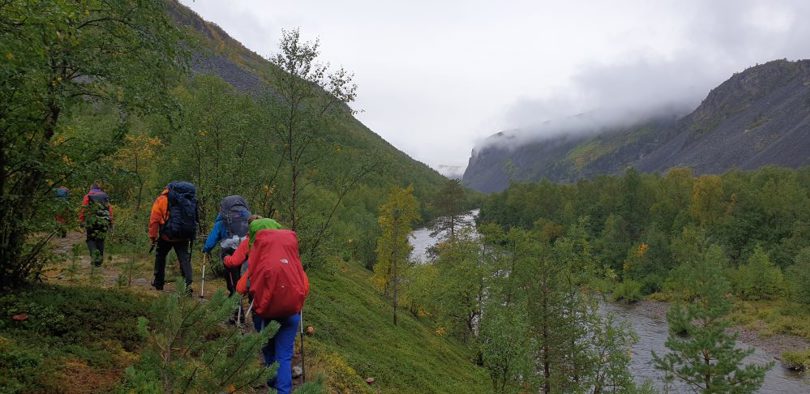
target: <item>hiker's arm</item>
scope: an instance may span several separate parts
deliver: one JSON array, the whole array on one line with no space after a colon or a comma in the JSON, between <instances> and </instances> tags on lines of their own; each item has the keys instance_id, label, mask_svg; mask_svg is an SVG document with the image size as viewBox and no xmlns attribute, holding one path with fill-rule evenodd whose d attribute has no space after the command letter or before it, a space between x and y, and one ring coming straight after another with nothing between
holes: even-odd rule
<instances>
[{"instance_id":1,"label":"hiker's arm","mask_svg":"<svg viewBox=\"0 0 810 394\"><path fill-rule=\"evenodd\" d=\"M168 198L164 195L160 195L155 201L152 207L149 224L148 233L149 237L152 241L156 241L159 236L160 227L164 222L168 205Z\"/></svg>"},{"instance_id":2,"label":"hiker's arm","mask_svg":"<svg viewBox=\"0 0 810 394\"><path fill-rule=\"evenodd\" d=\"M85 218L85 209L89 204L89 199L88 195L85 195L83 199L82 204L79 210L79 222L80 224L84 224Z\"/></svg>"},{"instance_id":3,"label":"hiker's arm","mask_svg":"<svg viewBox=\"0 0 810 394\"><path fill-rule=\"evenodd\" d=\"M241 276L237 283L236 287L236 291L241 294L246 294L248 290L247 286L248 274L246 273L247 274Z\"/></svg>"},{"instance_id":4,"label":"hiker's arm","mask_svg":"<svg viewBox=\"0 0 810 394\"><path fill-rule=\"evenodd\" d=\"M298 269L301 276L305 285L305 295L308 295L310 290L310 284L308 278L308 277L302 267L302 266L299 265Z\"/></svg>"},{"instance_id":5,"label":"hiker's arm","mask_svg":"<svg viewBox=\"0 0 810 394\"><path fill-rule=\"evenodd\" d=\"M239 245L235 252L231 255L225 257L224 262L225 266L229 268L233 268L240 267L245 260L247 259L248 255L249 241L249 237L246 237Z\"/></svg>"},{"instance_id":6,"label":"hiker's arm","mask_svg":"<svg viewBox=\"0 0 810 394\"><path fill-rule=\"evenodd\" d=\"M210 253L215 247L217 242L220 241L222 230L223 223L219 215L218 215L213 228L209 234L206 240L205 244L203 248L203 253Z\"/></svg>"}]
</instances>

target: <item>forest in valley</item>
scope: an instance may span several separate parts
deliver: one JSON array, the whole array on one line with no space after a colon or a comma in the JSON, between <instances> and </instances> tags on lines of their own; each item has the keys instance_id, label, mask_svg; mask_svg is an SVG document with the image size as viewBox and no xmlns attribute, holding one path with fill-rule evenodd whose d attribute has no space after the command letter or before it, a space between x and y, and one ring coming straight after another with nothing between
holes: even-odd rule
<instances>
[{"instance_id":1,"label":"forest in valley","mask_svg":"<svg viewBox=\"0 0 810 394\"><path fill-rule=\"evenodd\" d=\"M636 340L630 327L599 312L599 303L607 300L632 303L647 299L672 303L666 318L669 325L668 354L652 354L655 366L665 378L683 382L697 392L757 392L765 372L775 365L742 362L754 350L735 347L736 335L728 331L732 326L752 324L764 335L787 334L807 338L810 333L809 244L810 171L765 167L755 171L731 171L721 175L694 175L690 169L674 168L663 174L642 174L630 168L621 176L602 176L568 185L549 182L511 184L507 190L484 197L475 232L459 224L453 236L444 220L435 228L445 236L433 251L433 264L411 265L401 279L405 303L412 313L434 322L437 332L459 338L479 353L479 362L489 371L495 392L516 392L527 387L544 392L628 392L654 389L633 381L627 351ZM782 365L802 370L807 364L807 350L795 349L782 354ZM382 285L389 292L394 278ZM454 214L461 219L463 211L457 208ZM453 195L446 186L444 195Z\"/></svg>"}]
</instances>

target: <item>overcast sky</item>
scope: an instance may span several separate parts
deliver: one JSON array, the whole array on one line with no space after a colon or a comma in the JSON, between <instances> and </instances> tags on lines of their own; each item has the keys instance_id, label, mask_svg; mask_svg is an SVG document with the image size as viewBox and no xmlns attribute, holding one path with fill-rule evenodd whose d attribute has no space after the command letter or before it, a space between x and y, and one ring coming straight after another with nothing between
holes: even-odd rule
<instances>
[{"instance_id":1,"label":"overcast sky","mask_svg":"<svg viewBox=\"0 0 810 394\"><path fill-rule=\"evenodd\" d=\"M353 108L363 110L358 119L398 148L428 165L466 165L471 149L487 136L506 129L531 129L540 123L590 111L606 115L606 122L622 121L671 107L684 111L694 108L710 89L744 68L778 58L799 59L810 57L810 1L748 0L475 1L467 0L398 1L364 0L277 1L259 0L180 0L206 19L215 22L247 47L265 57L276 51L281 29L300 28L304 38L321 37L322 59L354 71L360 94ZM547 128L535 133L555 132Z\"/></svg>"}]
</instances>

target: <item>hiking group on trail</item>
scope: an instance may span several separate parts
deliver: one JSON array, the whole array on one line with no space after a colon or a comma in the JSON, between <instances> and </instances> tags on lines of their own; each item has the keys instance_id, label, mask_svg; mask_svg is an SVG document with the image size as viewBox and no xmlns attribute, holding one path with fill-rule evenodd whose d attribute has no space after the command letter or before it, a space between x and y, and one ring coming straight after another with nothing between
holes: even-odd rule
<instances>
[{"instance_id":1,"label":"hiking group on trail","mask_svg":"<svg viewBox=\"0 0 810 394\"><path fill-rule=\"evenodd\" d=\"M225 271L225 283L231 297L235 291L249 296L254 327L258 333L272 321L278 322L281 326L272 338L261 348L265 365L269 367L276 362L280 363L276 376L266 383L281 393L290 393L292 389L292 360L294 352L295 336L299 326L304 302L309 292L309 282L301 264L296 233L292 231L282 229L281 225L272 219L251 215L248 204L242 196L232 195L223 199L213 228L201 250L208 257L218 244ZM171 182L154 202L149 224L149 236L156 248L153 286L159 290L163 288L165 272L166 257L171 249L175 250L186 285L192 284L191 265L191 253L199 222L195 186L187 182ZM241 300L237 312L241 315ZM239 323L238 317L231 322Z\"/></svg>"},{"instance_id":2,"label":"hiking group on trail","mask_svg":"<svg viewBox=\"0 0 810 394\"><path fill-rule=\"evenodd\" d=\"M223 198L212 230L208 235L202 250L205 257L209 257L214 249L219 245L226 286L231 297L236 292L248 296L250 306L246 314L242 314L242 304L240 300L237 318L232 318L230 323L241 324L240 317L252 313L253 326L258 333L273 321L280 324L278 331L261 349L264 363L267 368L278 361L279 367L275 376L266 383L281 393L290 393L292 389L292 363L296 333L299 329L303 304L310 291L309 281L301 263L297 236L294 231L285 229L275 220L251 214L247 201L238 194ZM175 252L188 293L192 294L191 286L193 279L191 260L193 244L198 234L199 222L198 205L195 186L188 182L176 181L168 184L156 198L152 206L148 226L148 236L155 252L153 288L162 291L165 281L166 260L171 249ZM86 231L88 249L94 266L103 264L104 241L113 224L113 213L109 197L96 181L84 197L79 214L79 222ZM67 200L67 193L57 193L58 198Z\"/></svg>"}]
</instances>

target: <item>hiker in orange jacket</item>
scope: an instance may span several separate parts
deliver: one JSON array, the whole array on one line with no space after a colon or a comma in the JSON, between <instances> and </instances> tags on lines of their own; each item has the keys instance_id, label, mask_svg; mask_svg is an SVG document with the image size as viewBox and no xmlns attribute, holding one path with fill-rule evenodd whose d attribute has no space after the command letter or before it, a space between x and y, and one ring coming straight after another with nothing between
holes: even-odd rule
<instances>
[{"instance_id":1,"label":"hiker in orange jacket","mask_svg":"<svg viewBox=\"0 0 810 394\"><path fill-rule=\"evenodd\" d=\"M151 211L148 229L148 236L156 248L153 287L158 290L162 290L165 282L165 268L167 255L173 248L180 264L181 272L188 287L192 282L191 253L191 244L196 236L196 231L198 224L197 212L196 191L195 187L187 182L172 182L162 191L153 204ZM191 288L186 289L191 293Z\"/></svg>"}]
</instances>

